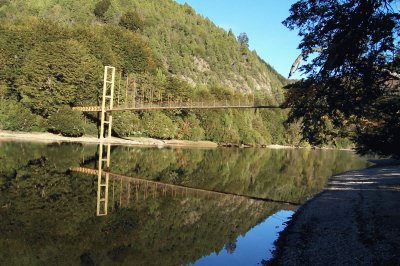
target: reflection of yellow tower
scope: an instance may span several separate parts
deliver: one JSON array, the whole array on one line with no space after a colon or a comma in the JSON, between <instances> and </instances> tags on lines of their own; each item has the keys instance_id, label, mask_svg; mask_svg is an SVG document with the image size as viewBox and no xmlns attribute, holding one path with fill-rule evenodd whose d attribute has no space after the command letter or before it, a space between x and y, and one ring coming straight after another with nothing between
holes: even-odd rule
<instances>
[{"instance_id":1,"label":"reflection of yellow tower","mask_svg":"<svg viewBox=\"0 0 400 266\"><path fill-rule=\"evenodd\" d=\"M110 152L111 148L109 142L108 144L100 143L99 146L99 150L98 171L97 175L98 177L97 200L97 209L96 213L98 217L99 216L107 215L108 205L108 194L109 174L108 170L110 166ZM106 147L106 158L103 157L104 149ZM106 171L102 172L105 167Z\"/></svg>"},{"instance_id":2,"label":"reflection of yellow tower","mask_svg":"<svg viewBox=\"0 0 400 266\"><path fill-rule=\"evenodd\" d=\"M111 139L112 117L111 112L107 112L107 107L110 111L113 107L114 82L115 76L115 68L110 66L106 66L104 70L103 92L102 94L101 117L100 140L99 149L98 172L97 206L97 212L96 212L98 216L107 215L108 205L108 189L110 160L110 143L104 145L105 134L108 139ZM104 150L106 148L106 157L103 156ZM103 169L106 168L105 174L103 179ZM105 132L105 126L107 126L107 132Z\"/></svg>"}]
</instances>

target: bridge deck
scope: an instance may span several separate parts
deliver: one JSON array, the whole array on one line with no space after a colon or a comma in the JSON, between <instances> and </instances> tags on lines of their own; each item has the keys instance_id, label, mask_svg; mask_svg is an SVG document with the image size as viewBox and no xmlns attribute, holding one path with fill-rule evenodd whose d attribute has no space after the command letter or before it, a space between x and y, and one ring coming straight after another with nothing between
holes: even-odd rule
<instances>
[{"instance_id":1,"label":"bridge deck","mask_svg":"<svg viewBox=\"0 0 400 266\"><path fill-rule=\"evenodd\" d=\"M124 111L130 111L153 110L192 109L226 109L230 108L237 109L247 109L251 108L258 109L263 109L270 108L268 109L280 108L284 108L280 106L264 105L245 102L244 103L236 102L238 103L218 102L178 102L180 103L173 102L168 103L137 103L132 105L126 106L121 105L110 109L106 109L107 112ZM84 107L73 107L72 109L76 111L89 112L101 112L101 106L86 106Z\"/></svg>"}]
</instances>

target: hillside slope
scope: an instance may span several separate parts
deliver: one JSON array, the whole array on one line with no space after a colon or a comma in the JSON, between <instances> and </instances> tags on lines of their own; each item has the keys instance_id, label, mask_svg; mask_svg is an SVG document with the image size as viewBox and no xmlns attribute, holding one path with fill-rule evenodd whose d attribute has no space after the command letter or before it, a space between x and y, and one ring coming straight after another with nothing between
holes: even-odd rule
<instances>
[{"instance_id":1,"label":"hillside slope","mask_svg":"<svg viewBox=\"0 0 400 266\"><path fill-rule=\"evenodd\" d=\"M84 119L80 119L81 115L70 110L71 106L98 104L101 87L102 65L113 65L138 83L138 92L152 87L156 94L162 93L181 100L241 99L255 93L258 101L268 104L280 104L283 100L282 88L287 81L244 44L239 43L233 34L214 25L210 20L199 15L188 5L181 5L171 0L103 0L99 1L45 0L37 1L8 0L0 2L0 62L4 67L0 69L0 128L12 130L46 130L67 135L96 134L97 117L86 113ZM265 144L273 142L283 144L299 138L292 133L286 134L283 123L287 114L283 111L223 110L219 111L195 111L120 113L116 116L113 134L119 136L147 136L160 138L203 139L227 143ZM81 120L85 121L84 125L75 124Z\"/></svg>"},{"instance_id":2,"label":"hillside slope","mask_svg":"<svg viewBox=\"0 0 400 266\"><path fill-rule=\"evenodd\" d=\"M274 69L259 58L255 51L251 51L244 45L240 44L232 33L218 27L208 19L199 15L187 4L181 5L172 0L149 0L145 1L137 0L89 1L48 0L44 1L24 1L18 0L3 3L0 9L0 16L9 19L16 19L28 16L34 16L67 24L76 23L95 24L101 22L117 24L121 21L121 17L128 12L136 12L143 24L137 32L144 36L155 53L156 57L165 69L172 74L178 75L186 80L191 84L206 84L220 82L227 86L243 92L254 90L263 90L273 93L275 97L280 97L280 89L286 82L285 78L278 74ZM102 2L110 4L105 10L104 15L98 17L93 11Z\"/></svg>"}]
</instances>

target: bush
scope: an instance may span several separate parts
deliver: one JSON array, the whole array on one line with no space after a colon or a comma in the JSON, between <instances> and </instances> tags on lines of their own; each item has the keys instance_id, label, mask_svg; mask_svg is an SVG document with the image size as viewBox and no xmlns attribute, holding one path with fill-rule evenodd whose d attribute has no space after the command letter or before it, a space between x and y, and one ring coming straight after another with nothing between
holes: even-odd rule
<instances>
[{"instance_id":1,"label":"bush","mask_svg":"<svg viewBox=\"0 0 400 266\"><path fill-rule=\"evenodd\" d=\"M238 144L240 141L240 137L236 127L234 125L234 120L231 111L208 111L202 113L201 118L201 124L205 131L205 137L207 140L214 141L220 143Z\"/></svg>"},{"instance_id":2,"label":"bush","mask_svg":"<svg viewBox=\"0 0 400 266\"><path fill-rule=\"evenodd\" d=\"M41 131L42 129L43 119L39 116L32 114L30 110L19 103L15 101L11 100L0 100L0 129L16 131Z\"/></svg>"},{"instance_id":3,"label":"bush","mask_svg":"<svg viewBox=\"0 0 400 266\"><path fill-rule=\"evenodd\" d=\"M266 144L266 142L260 133L255 130L251 128L249 128L245 130L240 130L240 133L239 131L241 142L242 144L253 145L261 144L262 145Z\"/></svg>"},{"instance_id":4,"label":"bush","mask_svg":"<svg viewBox=\"0 0 400 266\"><path fill-rule=\"evenodd\" d=\"M48 119L48 130L53 133L60 134L64 136L71 137L81 137L84 133L84 126L82 114L81 112L72 111L71 107L66 106L61 108L56 112L52 114Z\"/></svg>"},{"instance_id":5,"label":"bush","mask_svg":"<svg viewBox=\"0 0 400 266\"><path fill-rule=\"evenodd\" d=\"M289 143L296 142L296 133L298 136L300 131L296 132L295 131L291 132L292 136L291 136L289 141L285 140L285 134L287 134L288 129L285 128L284 123L286 119L286 115L285 110L273 110L265 109L259 111L267 131L270 133L271 139L272 144L281 144L281 145Z\"/></svg>"},{"instance_id":6,"label":"bush","mask_svg":"<svg viewBox=\"0 0 400 266\"><path fill-rule=\"evenodd\" d=\"M189 114L188 116L183 119L179 119L177 122L178 126L177 138L179 139L190 140L196 141L204 139L205 135L204 129L200 126L200 122L196 117L196 116Z\"/></svg>"},{"instance_id":7,"label":"bush","mask_svg":"<svg viewBox=\"0 0 400 266\"><path fill-rule=\"evenodd\" d=\"M240 138L239 134L236 129L225 129L223 133L222 140L221 142L223 143L232 144L239 144L240 142Z\"/></svg>"},{"instance_id":8,"label":"bush","mask_svg":"<svg viewBox=\"0 0 400 266\"><path fill-rule=\"evenodd\" d=\"M133 31L139 30L143 28L143 22L141 18L139 16L137 12L133 12L129 11L130 12L125 13L121 18L119 25Z\"/></svg>"},{"instance_id":9,"label":"bush","mask_svg":"<svg viewBox=\"0 0 400 266\"><path fill-rule=\"evenodd\" d=\"M6 98L4 97L7 95L8 89L7 85L5 84L0 83L0 99Z\"/></svg>"},{"instance_id":10,"label":"bush","mask_svg":"<svg viewBox=\"0 0 400 266\"><path fill-rule=\"evenodd\" d=\"M96 122L85 119L84 128L84 133L85 135L96 136L97 138L99 131L99 130L98 126Z\"/></svg>"},{"instance_id":11,"label":"bush","mask_svg":"<svg viewBox=\"0 0 400 266\"><path fill-rule=\"evenodd\" d=\"M176 126L169 117L162 113L158 111L151 112L147 112L143 115L142 122L145 130L145 134L150 137L158 138L163 139L170 139L175 137L177 130Z\"/></svg>"},{"instance_id":12,"label":"bush","mask_svg":"<svg viewBox=\"0 0 400 266\"><path fill-rule=\"evenodd\" d=\"M342 138L338 137L338 139L337 137L333 143L336 148L343 149L349 149L354 148L355 145L354 144L350 139L346 138Z\"/></svg>"},{"instance_id":13,"label":"bush","mask_svg":"<svg viewBox=\"0 0 400 266\"><path fill-rule=\"evenodd\" d=\"M95 16L99 18L100 19L104 19L105 14L109 8L111 4L110 0L100 0L95 6L94 12Z\"/></svg>"},{"instance_id":14,"label":"bush","mask_svg":"<svg viewBox=\"0 0 400 266\"><path fill-rule=\"evenodd\" d=\"M114 132L115 132L118 137L125 137L129 136L140 135L141 133L142 128L140 122L140 120L137 115L131 112L125 111L123 112L117 112L113 114L113 123L112 127Z\"/></svg>"}]
</instances>

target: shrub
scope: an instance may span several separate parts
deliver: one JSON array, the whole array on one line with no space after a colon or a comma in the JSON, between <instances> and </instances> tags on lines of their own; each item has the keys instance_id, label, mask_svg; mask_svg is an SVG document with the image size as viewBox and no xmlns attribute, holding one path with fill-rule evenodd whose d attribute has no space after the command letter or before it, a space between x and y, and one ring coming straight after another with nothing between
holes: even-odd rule
<instances>
[{"instance_id":1,"label":"shrub","mask_svg":"<svg viewBox=\"0 0 400 266\"><path fill-rule=\"evenodd\" d=\"M15 101L11 100L6 100L0 99L0 129L16 131L40 131L43 119L39 116L32 114L30 110L19 103Z\"/></svg>"},{"instance_id":2,"label":"shrub","mask_svg":"<svg viewBox=\"0 0 400 266\"><path fill-rule=\"evenodd\" d=\"M113 114L113 123L112 127L114 132L115 132L118 137L125 137L129 136L140 135L142 129L140 120L137 115L131 112L126 111L118 113L119 112L117 112Z\"/></svg>"},{"instance_id":3,"label":"shrub","mask_svg":"<svg viewBox=\"0 0 400 266\"><path fill-rule=\"evenodd\" d=\"M110 0L100 0L95 6L94 12L95 16L101 19L104 19L105 14L109 8L111 4Z\"/></svg>"},{"instance_id":4,"label":"shrub","mask_svg":"<svg viewBox=\"0 0 400 266\"><path fill-rule=\"evenodd\" d=\"M260 114L261 116L267 131L269 132L272 139L271 140L273 144L287 144L287 142L292 142L291 140L289 141L285 140L285 133L287 136L288 132L288 129L284 127L284 122L286 119L286 115L285 111L281 110L273 110L263 109L265 110L260 110ZM296 134L299 135L299 132L294 131L289 134L293 135L287 138L292 139L295 143L297 141L293 140L296 138Z\"/></svg>"},{"instance_id":5,"label":"shrub","mask_svg":"<svg viewBox=\"0 0 400 266\"><path fill-rule=\"evenodd\" d=\"M245 130L240 130L240 133L239 131L241 142L242 144L253 145L261 144L262 145L266 144L266 142L260 133L255 130L251 128L249 128Z\"/></svg>"},{"instance_id":6,"label":"shrub","mask_svg":"<svg viewBox=\"0 0 400 266\"><path fill-rule=\"evenodd\" d=\"M49 131L57 134L61 134L68 137L78 137L84 135L84 126L82 114L81 112L72 111L71 107L65 106L54 113L48 118L48 129Z\"/></svg>"},{"instance_id":7,"label":"shrub","mask_svg":"<svg viewBox=\"0 0 400 266\"><path fill-rule=\"evenodd\" d=\"M339 137L335 139L334 143L333 143L336 148L343 149L349 149L354 148L354 144L350 139L346 138L341 138Z\"/></svg>"},{"instance_id":8,"label":"shrub","mask_svg":"<svg viewBox=\"0 0 400 266\"><path fill-rule=\"evenodd\" d=\"M99 129L97 123L94 122L87 119L85 119L84 127L84 133L85 135L96 136L97 138L99 131Z\"/></svg>"},{"instance_id":9,"label":"shrub","mask_svg":"<svg viewBox=\"0 0 400 266\"><path fill-rule=\"evenodd\" d=\"M143 115L142 122L145 130L145 134L150 137L158 138L163 139L170 139L175 137L177 129L175 125L170 118L163 113L156 111L151 112L147 112Z\"/></svg>"},{"instance_id":10,"label":"shrub","mask_svg":"<svg viewBox=\"0 0 400 266\"><path fill-rule=\"evenodd\" d=\"M234 126L234 122L232 112L228 111L208 111L203 113L202 112L201 120L201 124L205 131L205 137L207 140L214 141L220 143L238 144L240 141L240 137L236 127Z\"/></svg>"},{"instance_id":11,"label":"shrub","mask_svg":"<svg viewBox=\"0 0 400 266\"><path fill-rule=\"evenodd\" d=\"M178 126L177 138L187 140L192 140L196 141L204 139L205 135L204 129L200 126L200 122L196 117L196 116L189 114L188 116L183 119L179 119L177 122Z\"/></svg>"},{"instance_id":12,"label":"shrub","mask_svg":"<svg viewBox=\"0 0 400 266\"><path fill-rule=\"evenodd\" d=\"M139 16L137 12L128 11L128 12L123 15L122 15L119 25L133 31L139 30L143 28L143 22L141 18Z\"/></svg>"}]
</instances>

